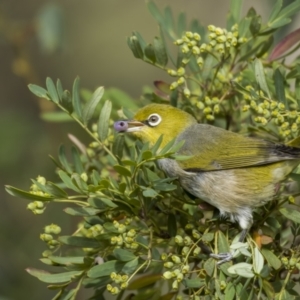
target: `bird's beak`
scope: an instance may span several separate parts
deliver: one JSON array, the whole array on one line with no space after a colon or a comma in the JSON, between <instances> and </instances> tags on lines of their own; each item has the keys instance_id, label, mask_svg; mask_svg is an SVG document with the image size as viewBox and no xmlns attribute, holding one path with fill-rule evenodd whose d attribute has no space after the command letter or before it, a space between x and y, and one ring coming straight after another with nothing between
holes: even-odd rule
<instances>
[{"instance_id":1,"label":"bird's beak","mask_svg":"<svg viewBox=\"0 0 300 300\"><path fill-rule=\"evenodd\" d=\"M143 126L145 126L145 124L141 122L134 120L122 120L114 123L114 127L116 131L121 132L134 132L142 130Z\"/></svg>"}]
</instances>

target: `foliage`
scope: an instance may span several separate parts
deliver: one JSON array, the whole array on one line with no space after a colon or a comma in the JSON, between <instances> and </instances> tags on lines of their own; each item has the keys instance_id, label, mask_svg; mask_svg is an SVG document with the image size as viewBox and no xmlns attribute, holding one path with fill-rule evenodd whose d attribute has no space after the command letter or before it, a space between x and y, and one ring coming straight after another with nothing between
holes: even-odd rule
<instances>
[{"instance_id":1,"label":"foliage","mask_svg":"<svg viewBox=\"0 0 300 300\"><path fill-rule=\"evenodd\" d=\"M40 175L32 184L28 192L9 186L5 187L10 194L30 200L27 208L35 214L43 214L48 204L57 203L66 203L70 205L64 209L65 213L80 220L72 235L60 235L61 229L56 223L46 226L40 236L49 249L44 252L41 261L47 265L54 266L59 271L52 273L31 268L27 269L29 273L48 284L48 288L59 291L53 299L75 299L80 287L93 288L96 294L90 299L105 299L107 293L117 295L117 299L292 299L297 296L295 279L300 270L299 237L300 214L295 203L296 188L290 189L295 195L284 196L258 210L255 216L255 228L247 243L238 243L236 236L239 229L236 225L218 218L211 207L190 199L178 185L175 178L167 178L156 168L155 160L162 158L185 159L175 155L180 146L172 142L159 151L160 138L152 149L147 145L123 135L117 135L111 131L111 119L129 118L133 115L126 107L136 108L130 96L123 102L118 90L105 92L101 86L93 94L79 89L79 78L74 81L72 92L63 89L60 79L56 84L48 77L45 89L35 85L29 85L30 90L37 96L52 102L67 116L77 122L93 140L88 146L83 145L75 136L70 137L75 145L68 156L63 145L59 150L58 159L52 158L56 166L58 183L50 182ZM299 136L300 75L299 58L289 63L284 59L296 50L300 34L298 29L273 46L273 36L276 31L291 21L290 17L300 10L300 1L294 1L283 8L281 0L276 1L266 24L262 24L261 18L252 7L244 18L240 18L241 1L232 0L226 29L210 25L206 28L194 21L187 27L185 14L180 14L175 22L169 7L161 13L152 1L148 3L148 8L159 24L160 34L148 45L137 31L128 40L128 44L135 57L162 69L174 78L170 84L160 81L155 81L156 91L144 95L145 102L170 103L192 113L200 122L207 122L235 131L266 136L270 139L288 141ZM210 249L215 252L235 251L236 259L217 267L215 261L206 254L205 249ZM45 117L55 121L61 120L61 113ZM291 176L295 181L300 179L296 172ZM101 99L115 98L114 103ZM92 122L98 114L98 122ZM175 43L172 47L167 39ZM174 49L178 57L173 57ZM123 111L117 111L123 105Z\"/></svg>"}]
</instances>

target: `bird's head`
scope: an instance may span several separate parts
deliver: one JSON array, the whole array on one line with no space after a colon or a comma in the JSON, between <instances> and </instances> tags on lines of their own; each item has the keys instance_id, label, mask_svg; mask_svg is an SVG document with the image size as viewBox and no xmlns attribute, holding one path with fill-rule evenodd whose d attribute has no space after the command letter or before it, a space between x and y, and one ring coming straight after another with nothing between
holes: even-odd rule
<instances>
[{"instance_id":1,"label":"bird's head","mask_svg":"<svg viewBox=\"0 0 300 300\"><path fill-rule=\"evenodd\" d=\"M139 109L132 120L123 120L115 122L114 127L117 132L129 132L144 142L148 142L153 146L160 136L163 136L163 141L160 147L164 147L167 143L175 138L188 127L196 123L196 119L191 115L177 108L168 105L158 104L151 104Z\"/></svg>"}]
</instances>

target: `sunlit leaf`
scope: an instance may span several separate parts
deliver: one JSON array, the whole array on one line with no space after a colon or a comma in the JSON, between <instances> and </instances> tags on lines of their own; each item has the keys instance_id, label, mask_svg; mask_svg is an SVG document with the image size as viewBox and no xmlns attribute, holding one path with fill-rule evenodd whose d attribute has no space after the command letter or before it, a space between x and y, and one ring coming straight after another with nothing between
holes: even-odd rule
<instances>
[{"instance_id":1,"label":"sunlit leaf","mask_svg":"<svg viewBox=\"0 0 300 300\"><path fill-rule=\"evenodd\" d=\"M47 77L46 81L46 85L48 90L48 94L49 94L51 100L56 103L59 103L59 99L56 89L55 85L50 77Z\"/></svg>"},{"instance_id":2,"label":"sunlit leaf","mask_svg":"<svg viewBox=\"0 0 300 300\"><path fill-rule=\"evenodd\" d=\"M73 83L72 94L72 102L74 110L77 116L81 121L82 118L82 110L80 97L79 88L80 80L78 76Z\"/></svg>"},{"instance_id":3,"label":"sunlit leaf","mask_svg":"<svg viewBox=\"0 0 300 300\"><path fill-rule=\"evenodd\" d=\"M98 124L98 134L101 141L103 141L107 138L108 134L109 126L109 121L112 108L112 103L108 100L107 99L103 106L99 117Z\"/></svg>"},{"instance_id":4,"label":"sunlit leaf","mask_svg":"<svg viewBox=\"0 0 300 300\"><path fill-rule=\"evenodd\" d=\"M50 100L47 90L37 85L33 84L29 84L28 87L30 91L38 97L40 98L44 98L45 99Z\"/></svg>"}]
</instances>

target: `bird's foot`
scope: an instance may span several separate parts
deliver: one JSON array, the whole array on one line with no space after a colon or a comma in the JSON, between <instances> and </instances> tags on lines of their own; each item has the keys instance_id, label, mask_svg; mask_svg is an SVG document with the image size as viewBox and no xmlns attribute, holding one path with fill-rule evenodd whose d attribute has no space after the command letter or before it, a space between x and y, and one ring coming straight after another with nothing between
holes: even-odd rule
<instances>
[{"instance_id":1,"label":"bird's foot","mask_svg":"<svg viewBox=\"0 0 300 300\"><path fill-rule=\"evenodd\" d=\"M217 263L218 266L222 265L224 263L231 261L234 257L234 253L228 252L224 253L215 254L211 253L210 256L211 257L216 259L219 260Z\"/></svg>"}]
</instances>

